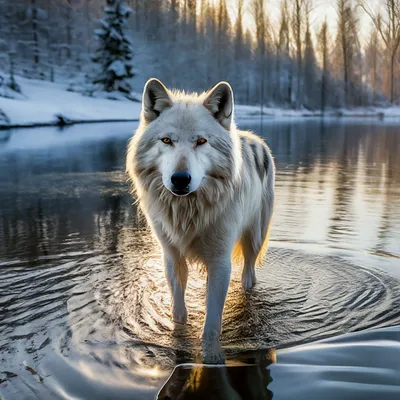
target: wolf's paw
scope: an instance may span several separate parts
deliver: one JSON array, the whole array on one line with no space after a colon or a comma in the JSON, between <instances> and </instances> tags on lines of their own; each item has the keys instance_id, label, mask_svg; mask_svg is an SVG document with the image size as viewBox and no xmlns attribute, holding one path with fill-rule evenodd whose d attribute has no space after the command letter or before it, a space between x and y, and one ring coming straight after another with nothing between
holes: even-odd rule
<instances>
[{"instance_id":1,"label":"wolf's paw","mask_svg":"<svg viewBox=\"0 0 400 400\"><path fill-rule=\"evenodd\" d=\"M224 355L221 348L219 340L219 335L213 331L208 332L203 332L202 338L203 358L203 362L206 364L224 364L225 360Z\"/></svg>"},{"instance_id":2,"label":"wolf's paw","mask_svg":"<svg viewBox=\"0 0 400 400\"><path fill-rule=\"evenodd\" d=\"M180 306L182 307L173 307L172 312L173 321L176 323L182 324L186 324L187 322L187 310L185 306Z\"/></svg>"},{"instance_id":3,"label":"wolf's paw","mask_svg":"<svg viewBox=\"0 0 400 400\"><path fill-rule=\"evenodd\" d=\"M249 289L253 287L256 283L256 279L255 274L250 271L242 274L242 285L243 289Z\"/></svg>"},{"instance_id":4,"label":"wolf's paw","mask_svg":"<svg viewBox=\"0 0 400 400\"><path fill-rule=\"evenodd\" d=\"M224 364L225 360L224 355L220 346L219 342L218 341L216 342L203 342L203 363L208 364Z\"/></svg>"}]
</instances>

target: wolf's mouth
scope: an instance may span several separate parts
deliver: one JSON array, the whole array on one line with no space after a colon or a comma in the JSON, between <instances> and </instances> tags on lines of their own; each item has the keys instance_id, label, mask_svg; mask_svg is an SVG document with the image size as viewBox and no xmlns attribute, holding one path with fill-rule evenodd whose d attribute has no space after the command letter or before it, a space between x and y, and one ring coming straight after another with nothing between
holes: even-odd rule
<instances>
[{"instance_id":1,"label":"wolf's mouth","mask_svg":"<svg viewBox=\"0 0 400 400\"><path fill-rule=\"evenodd\" d=\"M174 195L179 196L185 196L189 194L190 194L190 192L188 188L186 189L172 189L171 191Z\"/></svg>"}]
</instances>

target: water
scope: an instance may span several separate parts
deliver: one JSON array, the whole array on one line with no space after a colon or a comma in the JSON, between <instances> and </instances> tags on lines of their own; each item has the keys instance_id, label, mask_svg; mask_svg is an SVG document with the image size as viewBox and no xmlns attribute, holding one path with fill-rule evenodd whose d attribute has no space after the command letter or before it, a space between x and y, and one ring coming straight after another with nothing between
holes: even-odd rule
<instances>
[{"instance_id":1,"label":"water","mask_svg":"<svg viewBox=\"0 0 400 400\"><path fill-rule=\"evenodd\" d=\"M0 395L7 399L54 398L76 399L144 399L153 398L177 363L200 361L200 329L204 319L205 274L195 269L190 270L187 300L189 319L188 327L174 329L169 312L170 297L165 282L159 246L151 236L130 195L124 171L126 142L136 125L124 123L74 126L63 131L51 128L2 132L0 145L0 370L17 375L1 374ZM400 123L354 120L339 121L295 120L291 122L265 121L261 129L258 121L245 125L265 137L275 157L277 169L275 210L269 252L262 267L257 271L258 285L245 294L240 288L240 268L235 266L225 309L222 342L229 359L236 360L247 351L263 348L283 348L351 332L400 324ZM279 386L275 380L276 391L268 391L268 396L279 398Z\"/></svg>"}]
</instances>

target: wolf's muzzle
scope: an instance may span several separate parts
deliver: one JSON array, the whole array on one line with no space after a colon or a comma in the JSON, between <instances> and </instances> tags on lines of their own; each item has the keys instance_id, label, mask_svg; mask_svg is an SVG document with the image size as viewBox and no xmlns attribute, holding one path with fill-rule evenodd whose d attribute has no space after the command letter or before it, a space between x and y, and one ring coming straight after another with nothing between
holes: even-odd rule
<instances>
[{"instance_id":1,"label":"wolf's muzzle","mask_svg":"<svg viewBox=\"0 0 400 400\"><path fill-rule=\"evenodd\" d=\"M177 195L184 195L189 193L189 185L191 181L191 176L188 172L180 171L179 172L175 172L171 177L172 188L172 192Z\"/></svg>"}]
</instances>

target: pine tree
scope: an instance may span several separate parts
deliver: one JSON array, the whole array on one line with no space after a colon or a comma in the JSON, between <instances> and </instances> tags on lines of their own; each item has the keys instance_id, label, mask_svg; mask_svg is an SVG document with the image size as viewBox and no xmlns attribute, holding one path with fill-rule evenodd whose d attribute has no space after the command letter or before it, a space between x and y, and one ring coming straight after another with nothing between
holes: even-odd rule
<instances>
[{"instance_id":1,"label":"pine tree","mask_svg":"<svg viewBox=\"0 0 400 400\"><path fill-rule=\"evenodd\" d=\"M102 27L95 31L99 44L92 61L100 65L100 71L93 81L93 83L103 85L104 90L108 92L115 91L119 91L123 93L130 93L132 88L129 79L134 76L132 62L133 53L131 46L131 42L126 35L126 22L131 13L131 9L127 7L124 0L107 0L107 6L104 7L105 17L100 22Z\"/></svg>"}]
</instances>

